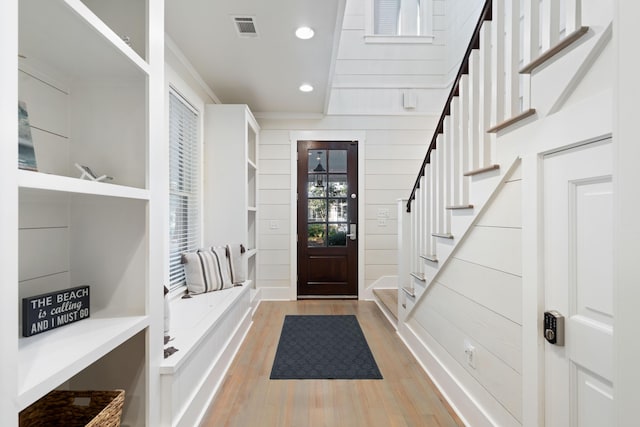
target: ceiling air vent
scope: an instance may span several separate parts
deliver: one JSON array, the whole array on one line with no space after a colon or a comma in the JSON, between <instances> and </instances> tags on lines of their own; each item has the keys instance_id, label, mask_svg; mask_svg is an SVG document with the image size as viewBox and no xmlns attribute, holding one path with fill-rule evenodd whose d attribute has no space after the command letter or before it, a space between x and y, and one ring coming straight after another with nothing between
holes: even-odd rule
<instances>
[{"instance_id":1,"label":"ceiling air vent","mask_svg":"<svg viewBox=\"0 0 640 427\"><path fill-rule=\"evenodd\" d=\"M257 33L256 26L254 21L254 17L250 16L232 16L237 32L240 37L257 37Z\"/></svg>"}]
</instances>

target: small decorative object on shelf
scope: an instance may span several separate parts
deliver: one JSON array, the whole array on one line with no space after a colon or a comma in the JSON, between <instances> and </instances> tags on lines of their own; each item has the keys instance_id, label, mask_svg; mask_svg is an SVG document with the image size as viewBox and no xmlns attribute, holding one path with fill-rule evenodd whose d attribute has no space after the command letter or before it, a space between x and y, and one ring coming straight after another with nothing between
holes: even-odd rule
<instances>
[{"instance_id":1,"label":"small decorative object on shelf","mask_svg":"<svg viewBox=\"0 0 640 427\"><path fill-rule=\"evenodd\" d=\"M76 168L81 171L80 179L85 179L94 181L98 182L107 181L113 180L113 177L105 175L98 176L87 166L82 165L75 163Z\"/></svg>"},{"instance_id":2,"label":"small decorative object on shelf","mask_svg":"<svg viewBox=\"0 0 640 427\"><path fill-rule=\"evenodd\" d=\"M37 334L71 323L90 317L90 299L89 286L80 286L50 293L38 295L22 299L22 336L27 337Z\"/></svg>"},{"instance_id":3,"label":"small decorative object on shelf","mask_svg":"<svg viewBox=\"0 0 640 427\"><path fill-rule=\"evenodd\" d=\"M18 168L23 169L37 171L37 167L34 147L31 132L26 104L25 102L19 100L18 105L19 135L18 143L19 145L19 149Z\"/></svg>"}]
</instances>

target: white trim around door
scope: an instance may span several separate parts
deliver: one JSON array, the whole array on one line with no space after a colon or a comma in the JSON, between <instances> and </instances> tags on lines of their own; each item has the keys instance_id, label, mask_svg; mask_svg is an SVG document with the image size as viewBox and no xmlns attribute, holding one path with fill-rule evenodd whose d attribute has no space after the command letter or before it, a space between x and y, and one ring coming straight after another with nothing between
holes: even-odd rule
<instances>
[{"instance_id":1,"label":"white trim around door","mask_svg":"<svg viewBox=\"0 0 640 427\"><path fill-rule=\"evenodd\" d=\"M358 195L358 222L359 226L358 249L358 290L359 300L364 296L364 250L366 239L366 229L364 217L365 208L364 204L365 184L364 162L366 150L366 131L337 130L309 130L305 131L290 131L291 167L291 175L290 226L290 267L290 278L289 299L297 300L297 243L296 239L297 233L297 178L297 141L302 140L333 141L342 140L358 141Z\"/></svg>"}]
</instances>

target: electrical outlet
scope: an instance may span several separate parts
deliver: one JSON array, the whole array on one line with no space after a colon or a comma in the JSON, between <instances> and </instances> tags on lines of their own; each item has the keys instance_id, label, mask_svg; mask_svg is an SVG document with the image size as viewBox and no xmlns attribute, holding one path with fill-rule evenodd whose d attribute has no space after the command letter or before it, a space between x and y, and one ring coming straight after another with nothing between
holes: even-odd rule
<instances>
[{"instance_id":1,"label":"electrical outlet","mask_svg":"<svg viewBox=\"0 0 640 427\"><path fill-rule=\"evenodd\" d=\"M476 350L474 346L467 340L465 340L464 343L464 351L466 359L468 365L474 369L476 368Z\"/></svg>"},{"instance_id":2,"label":"electrical outlet","mask_svg":"<svg viewBox=\"0 0 640 427\"><path fill-rule=\"evenodd\" d=\"M390 218L390 213L389 209L385 208L379 208L377 211L377 217L380 218L386 219Z\"/></svg>"}]
</instances>

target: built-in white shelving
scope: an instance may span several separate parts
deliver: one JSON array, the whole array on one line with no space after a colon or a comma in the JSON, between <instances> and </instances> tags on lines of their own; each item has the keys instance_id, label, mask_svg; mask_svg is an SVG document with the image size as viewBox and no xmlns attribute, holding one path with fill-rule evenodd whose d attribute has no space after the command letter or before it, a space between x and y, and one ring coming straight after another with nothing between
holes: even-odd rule
<instances>
[{"instance_id":1,"label":"built-in white shelving","mask_svg":"<svg viewBox=\"0 0 640 427\"><path fill-rule=\"evenodd\" d=\"M167 178L163 172L166 161L163 154L164 44L163 1L151 0L5 0L0 21L0 80L4 90L0 105L0 126L5 143L0 149L0 191L3 222L0 249L5 292L0 308L1 322L0 346L3 350L3 380L0 384L0 426L18 426L18 413L54 389L125 389L125 408L122 425L158 425L159 415L158 380L154 367L162 357L162 293L164 256L153 256L164 252L164 224ZM22 338L21 299L82 285L90 286L90 318ZM38 171L20 170L15 161L18 151L17 102L26 102ZM80 179L76 163L115 178L108 183ZM4 80L15 85L17 75L18 91L5 90Z\"/></svg>"},{"instance_id":2,"label":"built-in white shelving","mask_svg":"<svg viewBox=\"0 0 640 427\"><path fill-rule=\"evenodd\" d=\"M19 339L19 390L18 401L21 410L40 397L75 375L119 345L148 326L149 322L147 316L115 317L100 317L100 313L94 313L91 318L41 334Z\"/></svg>"},{"instance_id":3,"label":"built-in white shelving","mask_svg":"<svg viewBox=\"0 0 640 427\"><path fill-rule=\"evenodd\" d=\"M80 0L19 0L19 52L28 59L32 58L57 70L68 79L105 79L110 80L137 77L149 74L149 64L144 60Z\"/></svg>"},{"instance_id":4,"label":"built-in white shelving","mask_svg":"<svg viewBox=\"0 0 640 427\"><path fill-rule=\"evenodd\" d=\"M149 200L149 192L143 189L86 180L81 179L24 170L18 171L18 184L21 189L52 191L83 194L90 195L115 197L144 200Z\"/></svg>"},{"instance_id":5,"label":"built-in white shelving","mask_svg":"<svg viewBox=\"0 0 640 427\"><path fill-rule=\"evenodd\" d=\"M245 255L248 278L254 288L256 283L257 255L257 227L259 211L259 202L257 198L258 180L258 156L259 126L247 105L234 105L217 104L206 106L205 117L205 162L207 166L205 172L205 241L218 243L237 242L244 244L248 251Z\"/></svg>"}]
</instances>

